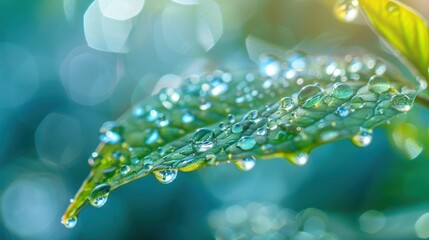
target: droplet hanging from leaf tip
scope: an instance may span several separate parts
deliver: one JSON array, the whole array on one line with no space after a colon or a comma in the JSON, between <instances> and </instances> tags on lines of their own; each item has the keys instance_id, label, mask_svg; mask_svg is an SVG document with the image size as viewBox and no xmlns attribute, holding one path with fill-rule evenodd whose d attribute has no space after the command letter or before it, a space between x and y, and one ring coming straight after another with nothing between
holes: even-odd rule
<instances>
[{"instance_id":1,"label":"droplet hanging from leaf tip","mask_svg":"<svg viewBox=\"0 0 429 240\"><path fill-rule=\"evenodd\" d=\"M104 206L108 199L108 197L111 187L110 185L104 183L97 186L92 190L89 197L89 201L92 206L98 208Z\"/></svg>"},{"instance_id":2,"label":"droplet hanging from leaf tip","mask_svg":"<svg viewBox=\"0 0 429 240\"><path fill-rule=\"evenodd\" d=\"M352 142L355 146L360 147L366 147L371 144L372 140L372 130L370 129L361 128L359 132L355 134L352 138Z\"/></svg>"},{"instance_id":3,"label":"droplet hanging from leaf tip","mask_svg":"<svg viewBox=\"0 0 429 240\"><path fill-rule=\"evenodd\" d=\"M61 221L61 222L65 227L70 229L75 227L77 223L77 217L71 217L69 218Z\"/></svg>"},{"instance_id":4,"label":"droplet hanging from leaf tip","mask_svg":"<svg viewBox=\"0 0 429 240\"><path fill-rule=\"evenodd\" d=\"M334 8L334 12L337 18L342 21L347 22L351 22L355 20L358 16L359 12L359 2L356 0L338 0Z\"/></svg>"},{"instance_id":5,"label":"droplet hanging from leaf tip","mask_svg":"<svg viewBox=\"0 0 429 240\"><path fill-rule=\"evenodd\" d=\"M165 170L155 171L154 174L156 178L160 183L164 184L168 184L174 181L177 176L178 171L175 169L171 169L169 170Z\"/></svg>"},{"instance_id":6,"label":"droplet hanging from leaf tip","mask_svg":"<svg viewBox=\"0 0 429 240\"><path fill-rule=\"evenodd\" d=\"M239 170L244 171L249 171L254 168L255 164L256 164L256 160L254 156L249 156L242 159L236 161L235 164Z\"/></svg>"}]
</instances>

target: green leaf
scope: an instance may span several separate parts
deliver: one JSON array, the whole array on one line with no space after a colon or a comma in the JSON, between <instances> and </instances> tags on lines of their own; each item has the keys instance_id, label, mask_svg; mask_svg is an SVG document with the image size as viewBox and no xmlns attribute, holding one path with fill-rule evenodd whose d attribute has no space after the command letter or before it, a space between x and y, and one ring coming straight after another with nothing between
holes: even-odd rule
<instances>
[{"instance_id":1,"label":"green leaf","mask_svg":"<svg viewBox=\"0 0 429 240\"><path fill-rule=\"evenodd\" d=\"M429 32L427 23L424 18L415 11L406 5L394 0L359 0L359 4L367 18L374 31L392 47L393 51L400 55L404 63L409 64L418 71L419 74L427 80L429 80Z\"/></svg>"},{"instance_id":2,"label":"green leaf","mask_svg":"<svg viewBox=\"0 0 429 240\"><path fill-rule=\"evenodd\" d=\"M251 71L230 73L218 71L199 77L190 77L177 89L165 89L135 106L116 122L107 122L101 129L100 144L89 160L92 170L75 197L63 217L63 223L68 227L73 227L82 208L89 203L96 207L101 207L106 201L109 193L120 186L142 177L152 174L162 183L171 183L179 171L188 172L207 166L215 166L221 163L235 163L240 170L250 170L255 164L255 159L271 158L275 156L280 156L299 166L307 163L309 151L319 145L345 138L351 138L353 143L361 147L367 146L371 141L373 128L397 115L409 111L414 100L416 91L410 86L396 82L397 74L385 73L386 65L382 61L369 56L334 58L308 56L301 52L288 52L284 60L267 55L261 57L260 74Z\"/></svg>"}]
</instances>

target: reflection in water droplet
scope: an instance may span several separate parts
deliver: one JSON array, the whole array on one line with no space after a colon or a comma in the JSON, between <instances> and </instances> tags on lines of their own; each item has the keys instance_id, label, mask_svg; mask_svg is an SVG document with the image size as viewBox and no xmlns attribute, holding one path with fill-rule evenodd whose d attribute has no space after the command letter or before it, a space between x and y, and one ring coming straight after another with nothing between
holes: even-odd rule
<instances>
[{"instance_id":1,"label":"reflection in water droplet","mask_svg":"<svg viewBox=\"0 0 429 240\"><path fill-rule=\"evenodd\" d=\"M337 108L336 113L338 116L343 117L347 117L349 114L349 110L345 107L340 106L340 107Z\"/></svg>"},{"instance_id":2,"label":"reflection in water droplet","mask_svg":"<svg viewBox=\"0 0 429 240\"><path fill-rule=\"evenodd\" d=\"M216 137L213 131L209 130L211 129L201 128L203 129L198 129L193 136L191 140L191 145L194 150L198 152L204 152L210 149L215 145L216 141Z\"/></svg>"},{"instance_id":3,"label":"reflection in water droplet","mask_svg":"<svg viewBox=\"0 0 429 240\"><path fill-rule=\"evenodd\" d=\"M293 109L294 105L294 103L292 99L292 98L289 97L285 97L281 99L279 105L280 109L281 109L287 112Z\"/></svg>"},{"instance_id":4,"label":"reflection in water droplet","mask_svg":"<svg viewBox=\"0 0 429 240\"><path fill-rule=\"evenodd\" d=\"M307 85L300 90L298 94L298 103L304 108L309 108L315 105L321 101L323 97L323 92L324 92L322 88L316 85Z\"/></svg>"},{"instance_id":5,"label":"reflection in water droplet","mask_svg":"<svg viewBox=\"0 0 429 240\"><path fill-rule=\"evenodd\" d=\"M99 208L103 206L107 201L110 189L111 189L111 186L107 184L101 184L97 186L91 191L89 198L90 204L94 207Z\"/></svg>"},{"instance_id":6,"label":"reflection in water droplet","mask_svg":"<svg viewBox=\"0 0 429 240\"><path fill-rule=\"evenodd\" d=\"M359 4L357 0L338 0L335 6L334 11L337 18L342 21L349 22L350 22L356 19L358 15L359 11Z\"/></svg>"},{"instance_id":7,"label":"reflection in water droplet","mask_svg":"<svg viewBox=\"0 0 429 240\"><path fill-rule=\"evenodd\" d=\"M241 123L234 123L236 124L232 125L231 129L232 133L241 133L243 131L243 127L242 127Z\"/></svg>"},{"instance_id":8,"label":"reflection in water droplet","mask_svg":"<svg viewBox=\"0 0 429 240\"><path fill-rule=\"evenodd\" d=\"M299 166L303 166L308 163L309 155L307 153L303 152L300 152L298 153L294 156L292 157L292 161L295 165Z\"/></svg>"},{"instance_id":9,"label":"reflection in water droplet","mask_svg":"<svg viewBox=\"0 0 429 240\"><path fill-rule=\"evenodd\" d=\"M178 171L175 169L170 169L172 170L167 170L155 171L154 174L156 178L160 183L164 184L168 184L174 181L177 176Z\"/></svg>"},{"instance_id":10,"label":"reflection in water droplet","mask_svg":"<svg viewBox=\"0 0 429 240\"><path fill-rule=\"evenodd\" d=\"M70 229L75 227L77 223L77 219L76 217L72 217L70 218L65 220L61 222L65 227Z\"/></svg>"},{"instance_id":11,"label":"reflection in water droplet","mask_svg":"<svg viewBox=\"0 0 429 240\"><path fill-rule=\"evenodd\" d=\"M252 110L254 111L249 112L247 116L248 120L253 123L257 123L261 121L262 120L260 112L256 110Z\"/></svg>"},{"instance_id":12,"label":"reflection in water droplet","mask_svg":"<svg viewBox=\"0 0 429 240\"><path fill-rule=\"evenodd\" d=\"M352 142L355 146L362 147L367 147L372 141L372 130L370 129L361 128L359 132L352 137Z\"/></svg>"},{"instance_id":13,"label":"reflection in water droplet","mask_svg":"<svg viewBox=\"0 0 429 240\"><path fill-rule=\"evenodd\" d=\"M411 108L411 102L410 98L406 95L402 94L397 94L399 95L395 95L392 99L392 108L393 108L400 112L408 112Z\"/></svg>"},{"instance_id":14,"label":"reflection in water droplet","mask_svg":"<svg viewBox=\"0 0 429 240\"><path fill-rule=\"evenodd\" d=\"M364 99L360 96L355 96L350 100L350 104L353 108L358 109L360 109L364 107L365 103Z\"/></svg>"},{"instance_id":15,"label":"reflection in water droplet","mask_svg":"<svg viewBox=\"0 0 429 240\"><path fill-rule=\"evenodd\" d=\"M240 139L237 143L237 147L241 149L247 151L245 150L250 150L254 148L256 144L256 140L254 138L247 136L241 138Z\"/></svg>"},{"instance_id":16,"label":"reflection in water droplet","mask_svg":"<svg viewBox=\"0 0 429 240\"><path fill-rule=\"evenodd\" d=\"M130 166L126 165L122 165L120 169L120 173L123 175L125 175L129 173L131 169Z\"/></svg>"},{"instance_id":17,"label":"reflection in water droplet","mask_svg":"<svg viewBox=\"0 0 429 240\"><path fill-rule=\"evenodd\" d=\"M345 83L337 83L333 86L332 93L332 97L339 99L346 99L350 98L353 94L354 93L353 90L350 86Z\"/></svg>"},{"instance_id":18,"label":"reflection in water droplet","mask_svg":"<svg viewBox=\"0 0 429 240\"><path fill-rule=\"evenodd\" d=\"M386 92L390 89L390 83L388 79L384 77L378 75L374 75L376 76L371 77L368 83L369 90L374 93L380 94Z\"/></svg>"},{"instance_id":19,"label":"reflection in water droplet","mask_svg":"<svg viewBox=\"0 0 429 240\"><path fill-rule=\"evenodd\" d=\"M256 158L253 156L248 156L250 157L246 157L243 159L237 160L235 163L235 164L239 170L244 171L249 171L254 168L254 167L256 163Z\"/></svg>"}]
</instances>

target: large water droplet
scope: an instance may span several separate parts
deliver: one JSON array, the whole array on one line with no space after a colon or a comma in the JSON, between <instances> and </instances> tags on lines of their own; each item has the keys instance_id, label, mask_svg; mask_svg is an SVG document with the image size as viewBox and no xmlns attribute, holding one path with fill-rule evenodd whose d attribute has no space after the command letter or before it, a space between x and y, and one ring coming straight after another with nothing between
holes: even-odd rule
<instances>
[{"instance_id":1,"label":"large water droplet","mask_svg":"<svg viewBox=\"0 0 429 240\"><path fill-rule=\"evenodd\" d=\"M256 140L254 138L247 136L240 138L237 143L237 147L241 149L247 151L245 150L250 150L254 148L256 144Z\"/></svg>"},{"instance_id":2,"label":"large water droplet","mask_svg":"<svg viewBox=\"0 0 429 240\"><path fill-rule=\"evenodd\" d=\"M411 102L410 98L406 95L402 94L397 94L399 95L395 95L392 99L392 102L391 107L395 109L400 112L408 112L411 108Z\"/></svg>"},{"instance_id":3,"label":"large water droplet","mask_svg":"<svg viewBox=\"0 0 429 240\"><path fill-rule=\"evenodd\" d=\"M316 85L307 85L300 90L298 94L298 103L304 108L309 108L315 105L321 101L323 97L323 92L324 92L322 88Z\"/></svg>"},{"instance_id":4,"label":"large water droplet","mask_svg":"<svg viewBox=\"0 0 429 240\"><path fill-rule=\"evenodd\" d=\"M262 120L261 113L259 111L255 110L254 110L250 112L249 112L247 116L248 120L253 123L257 123L261 121Z\"/></svg>"},{"instance_id":5,"label":"large water droplet","mask_svg":"<svg viewBox=\"0 0 429 240\"><path fill-rule=\"evenodd\" d=\"M75 227L77 223L77 217L73 217L69 218L65 220L64 220L61 222L65 227L70 229Z\"/></svg>"},{"instance_id":6,"label":"large water droplet","mask_svg":"<svg viewBox=\"0 0 429 240\"><path fill-rule=\"evenodd\" d=\"M380 94L385 92L389 90L390 88L390 83L388 79L384 77L378 75L374 75L376 76L371 77L368 83L369 90L374 93Z\"/></svg>"},{"instance_id":7,"label":"large water droplet","mask_svg":"<svg viewBox=\"0 0 429 240\"><path fill-rule=\"evenodd\" d=\"M346 99L350 98L353 94L354 92L353 90L348 84L344 83L335 83L332 90L332 97L339 99Z\"/></svg>"},{"instance_id":8,"label":"large water droplet","mask_svg":"<svg viewBox=\"0 0 429 240\"><path fill-rule=\"evenodd\" d=\"M287 112L293 109L294 105L294 103L292 99L293 98L287 97L285 97L280 100L279 105L280 109L281 109Z\"/></svg>"},{"instance_id":9,"label":"large water droplet","mask_svg":"<svg viewBox=\"0 0 429 240\"><path fill-rule=\"evenodd\" d=\"M342 21L346 22L350 22L356 19L358 15L359 11L359 2L356 0L338 0L335 6L334 11L337 18Z\"/></svg>"},{"instance_id":10,"label":"large water droplet","mask_svg":"<svg viewBox=\"0 0 429 240\"><path fill-rule=\"evenodd\" d=\"M359 132L352 137L352 143L356 146L361 147L365 147L369 145L372 141L372 130L370 129L361 128Z\"/></svg>"},{"instance_id":11,"label":"large water droplet","mask_svg":"<svg viewBox=\"0 0 429 240\"><path fill-rule=\"evenodd\" d=\"M110 189L111 189L111 186L107 184L101 184L97 186L91 191L89 198L90 204L94 207L99 208L103 206L107 201Z\"/></svg>"},{"instance_id":12,"label":"large water droplet","mask_svg":"<svg viewBox=\"0 0 429 240\"><path fill-rule=\"evenodd\" d=\"M210 149L214 146L216 142L216 138L215 134L212 130L204 128L200 129L198 129L193 136L191 140L191 145L195 151L200 152L204 152Z\"/></svg>"},{"instance_id":13,"label":"large water droplet","mask_svg":"<svg viewBox=\"0 0 429 240\"><path fill-rule=\"evenodd\" d=\"M174 181L177 176L178 171L175 169L169 169L171 170L167 170L155 171L154 174L155 176L158 181L163 184L168 184Z\"/></svg>"},{"instance_id":14,"label":"large water droplet","mask_svg":"<svg viewBox=\"0 0 429 240\"><path fill-rule=\"evenodd\" d=\"M279 60L275 57L271 55L264 54L260 56L259 61L259 70L261 75L266 76L272 77L276 76L280 73L281 69L281 64Z\"/></svg>"},{"instance_id":15,"label":"large water droplet","mask_svg":"<svg viewBox=\"0 0 429 240\"><path fill-rule=\"evenodd\" d=\"M249 156L242 159L236 161L235 164L239 170L244 171L249 171L254 168L254 167L256 163L256 158L253 156Z\"/></svg>"},{"instance_id":16,"label":"large water droplet","mask_svg":"<svg viewBox=\"0 0 429 240\"><path fill-rule=\"evenodd\" d=\"M236 123L232 125L231 129L232 133L241 133L243 130L243 125L242 127L241 123Z\"/></svg>"}]
</instances>

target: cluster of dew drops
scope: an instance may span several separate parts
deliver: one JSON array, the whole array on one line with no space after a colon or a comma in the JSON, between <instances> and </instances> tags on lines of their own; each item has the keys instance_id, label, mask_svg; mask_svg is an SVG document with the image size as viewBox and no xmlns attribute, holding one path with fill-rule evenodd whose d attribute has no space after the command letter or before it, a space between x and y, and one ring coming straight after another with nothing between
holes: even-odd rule
<instances>
[{"instance_id":1,"label":"cluster of dew drops","mask_svg":"<svg viewBox=\"0 0 429 240\"><path fill-rule=\"evenodd\" d=\"M297 107L308 109L313 107L322 101L332 98L349 101L351 108L339 106L335 112L339 117L344 118L356 109L362 109L365 105L365 99L358 95L353 96L356 92L349 86L348 81L361 81L360 71L370 71L372 75L367 83L368 90L372 93L379 95L388 92L391 88L391 83L384 75L387 69L386 64L379 59L368 57L356 57L348 55L345 60L324 59L323 64L318 62L320 69L324 76L329 76L329 81L333 83L328 95L318 83L305 85L303 76L311 71L309 61L310 57L303 51L292 51L287 54L286 62L275 56L266 54L261 55L258 67L259 74L249 73L245 76L246 84L261 84L260 89L265 90L268 95L272 91L276 82L282 82L285 88L292 82L300 89L295 96L283 97L275 106L285 113L290 112ZM243 126L235 114L229 113L224 122L218 123L217 129L209 128L198 128L189 140L189 144L196 153L203 153L213 148L217 143L217 133L228 131L233 134L239 134L244 131ZM188 92L197 89L199 95L209 96L215 98L227 93L233 80L232 74L218 70L208 77L208 80L198 84L190 84L186 86ZM145 144L155 143L160 139L159 128L168 127L171 123L167 113L163 113L161 109L152 108L148 109L137 107L131 113L132 117L139 118L145 117L146 122L153 122L158 129L151 129L145 140ZM122 142L122 136L115 122L107 122L102 126L100 139L102 143L114 145ZM111 186L105 182L96 186L89 195L89 202L94 207L100 208L106 203ZM124 176L130 173L135 164L147 174L154 168L152 156L146 156L142 159L130 158L130 164L124 164L120 166L120 174ZM170 110L186 96L172 89L166 89L156 96L164 108ZM392 96L389 101L390 107L399 112L406 112L410 110L412 101L406 94L399 93ZM352 142L357 146L362 147L368 146L372 140L372 129L361 128L352 138ZM151 171L158 181L164 184L173 183L178 173L178 168ZM251 150L258 144L253 136L242 136L236 143L237 148L247 152ZM256 161L255 156L250 155L233 162L241 171L248 171L254 168ZM244 102L253 103L259 97L263 97L259 91L250 90L245 94L235 97L234 102L239 105ZM278 122L274 121L269 116L267 122L255 130L256 137L267 136L268 132L277 128ZM260 111L252 110L243 117L252 124L257 124L263 119ZM307 152L297 152L292 159L296 165L301 166L307 163L309 156ZM198 119L189 111L184 111L179 120L184 124L192 124ZM200 111L209 111L213 103L204 99L198 107ZM216 154L206 154L207 165L218 165ZM63 222L66 227L71 228L75 226L77 221L75 216ZM90 166L100 156L95 151L90 158ZM158 147L157 155L164 155L167 151L162 147ZM265 110L269 110L270 106L266 106ZM320 72L314 75L320 77ZM240 88L240 82L235 86ZM132 153L132 147L128 148ZM260 83L255 83L260 79ZM122 157L118 153L118 158Z\"/></svg>"}]
</instances>

